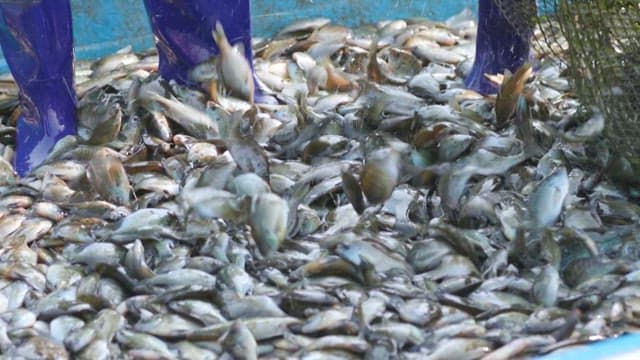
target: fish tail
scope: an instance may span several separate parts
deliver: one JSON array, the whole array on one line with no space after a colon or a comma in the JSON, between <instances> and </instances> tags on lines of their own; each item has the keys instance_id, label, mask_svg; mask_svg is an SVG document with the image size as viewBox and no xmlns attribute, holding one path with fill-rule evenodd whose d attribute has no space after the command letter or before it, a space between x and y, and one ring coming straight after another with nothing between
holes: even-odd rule
<instances>
[{"instance_id":1,"label":"fish tail","mask_svg":"<svg viewBox=\"0 0 640 360\"><path fill-rule=\"evenodd\" d=\"M215 28L212 33L214 40L220 51L220 52L227 51L230 47L230 45L227 38L222 25L219 21L217 21L215 27Z\"/></svg>"}]
</instances>

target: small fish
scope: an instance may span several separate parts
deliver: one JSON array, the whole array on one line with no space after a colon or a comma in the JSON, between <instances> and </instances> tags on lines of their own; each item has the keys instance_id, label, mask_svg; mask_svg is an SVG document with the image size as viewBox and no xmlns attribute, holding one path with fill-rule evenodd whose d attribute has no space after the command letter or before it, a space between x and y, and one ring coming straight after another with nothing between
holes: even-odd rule
<instances>
[{"instance_id":1,"label":"small fish","mask_svg":"<svg viewBox=\"0 0 640 360\"><path fill-rule=\"evenodd\" d=\"M227 321L217 308L217 307L209 302L200 300L192 300L188 299L186 300L181 300L173 301L168 304L168 308L175 312L192 318L197 319L205 325L213 325L223 323Z\"/></svg>"},{"instance_id":2,"label":"small fish","mask_svg":"<svg viewBox=\"0 0 640 360\"><path fill-rule=\"evenodd\" d=\"M184 284L199 285L205 288L211 289L215 288L216 281L216 277L201 270L189 269L179 269L167 273L157 274L140 282L140 285L145 286L153 286L169 288L178 287L184 285Z\"/></svg>"},{"instance_id":3,"label":"small fish","mask_svg":"<svg viewBox=\"0 0 640 360\"><path fill-rule=\"evenodd\" d=\"M255 338L247 326L241 321L235 321L231 326L223 342L223 347L232 355L234 359L249 360L253 360L258 358L257 350L259 349Z\"/></svg>"},{"instance_id":4,"label":"small fish","mask_svg":"<svg viewBox=\"0 0 640 360\"><path fill-rule=\"evenodd\" d=\"M218 124L204 112L183 103L173 97L166 98L152 91L148 91L143 97L152 103L145 106L150 107L150 111L154 111L153 104L158 104L161 108L164 114L184 128L190 135L204 139L214 139L219 137L219 133Z\"/></svg>"},{"instance_id":5,"label":"small fish","mask_svg":"<svg viewBox=\"0 0 640 360\"><path fill-rule=\"evenodd\" d=\"M426 336L424 331L418 327L410 324L388 321L390 322L374 325L370 327L372 333L378 335L383 335L394 340L399 348L403 348L405 344L414 345L421 345L425 340Z\"/></svg>"},{"instance_id":6,"label":"small fish","mask_svg":"<svg viewBox=\"0 0 640 360\"><path fill-rule=\"evenodd\" d=\"M605 128L605 118L604 114L596 108L594 108L593 114L587 121L580 125L572 131L565 133L563 137L568 141L573 142L581 143L590 141L596 138L601 135Z\"/></svg>"},{"instance_id":7,"label":"small fish","mask_svg":"<svg viewBox=\"0 0 640 360\"><path fill-rule=\"evenodd\" d=\"M526 155L539 157L544 154L544 150L542 148L536 141L536 134L532 124L530 110L525 96L520 95L516 103L515 110L515 118L514 122L516 133L516 137L523 142Z\"/></svg>"},{"instance_id":8,"label":"small fish","mask_svg":"<svg viewBox=\"0 0 640 360\"><path fill-rule=\"evenodd\" d=\"M181 332L194 330L200 328L200 324L193 320L188 319L178 314L167 313L163 313L138 320L133 328L133 330L160 337L166 337Z\"/></svg>"},{"instance_id":9,"label":"small fish","mask_svg":"<svg viewBox=\"0 0 640 360\"><path fill-rule=\"evenodd\" d=\"M389 198L400 180L401 162L401 158L399 153L393 149L389 148L383 148L375 151L368 156L360 178L361 188L367 200L372 204L376 205L381 204Z\"/></svg>"},{"instance_id":10,"label":"small fish","mask_svg":"<svg viewBox=\"0 0 640 360\"><path fill-rule=\"evenodd\" d=\"M377 37L375 37L370 46L369 50L369 54L367 66L367 76L369 80L377 83L381 83L383 79L383 76L378 58L378 43L379 41Z\"/></svg>"},{"instance_id":11,"label":"small fish","mask_svg":"<svg viewBox=\"0 0 640 360\"><path fill-rule=\"evenodd\" d=\"M543 336L535 335L533 336L518 338L489 353L481 359L486 360L506 360L516 358L520 355L555 343L555 339L550 336Z\"/></svg>"},{"instance_id":12,"label":"small fish","mask_svg":"<svg viewBox=\"0 0 640 360\"><path fill-rule=\"evenodd\" d=\"M287 226L289 214L289 205L285 200L274 194L270 193L263 193L254 198L251 204L251 209L249 219L249 223L254 238L262 253L267 255L278 249L285 238L287 234Z\"/></svg>"},{"instance_id":13,"label":"small fish","mask_svg":"<svg viewBox=\"0 0 640 360\"><path fill-rule=\"evenodd\" d=\"M150 350L167 359L175 358L175 354L169 348L165 342L154 336L132 331L122 329L117 333L116 338L117 342L122 344L132 349L146 350Z\"/></svg>"},{"instance_id":14,"label":"small fish","mask_svg":"<svg viewBox=\"0 0 640 360\"><path fill-rule=\"evenodd\" d=\"M219 62L221 77L225 85L231 92L244 99L249 101L250 104L254 105L254 89L255 87L251 67L244 55L244 49L239 46L232 47L229 43L221 23L217 22L213 33L213 37L219 50L220 54Z\"/></svg>"},{"instance_id":15,"label":"small fish","mask_svg":"<svg viewBox=\"0 0 640 360\"><path fill-rule=\"evenodd\" d=\"M78 110L78 137L87 144L98 145L102 145L114 140L120 131L122 122L122 111L119 104L107 101L106 103L90 103L86 105Z\"/></svg>"},{"instance_id":16,"label":"small fish","mask_svg":"<svg viewBox=\"0 0 640 360\"><path fill-rule=\"evenodd\" d=\"M124 264L126 269L130 276L137 279L146 279L154 276L154 272L150 269L146 262L144 258L144 248L141 241L137 239L128 251L124 259Z\"/></svg>"},{"instance_id":17,"label":"small fish","mask_svg":"<svg viewBox=\"0 0 640 360\"><path fill-rule=\"evenodd\" d=\"M344 192L355 210L360 214L362 214L366 208L364 199L360 183L356 177L351 173L349 168L346 165L341 172L342 187Z\"/></svg>"},{"instance_id":18,"label":"small fish","mask_svg":"<svg viewBox=\"0 0 640 360\"><path fill-rule=\"evenodd\" d=\"M0 158L0 186L5 186L14 185L17 181L17 174L13 168L13 167L9 162L2 158Z\"/></svg>"},{"instance_id":19,"label":"small fish","mask_svg":"<svg viewBox=\"0 0 640 360\"><path fill-rule=\"evenodd\" d=\"M565 167L560 167L550 175L539 183L535 191L530 196L527 205L529 212L529 225L535 229L540 229L554 225L561 213L564 206L564 201L569 191L569 179Z\"/></svg>"},{"instance_id":20,"label":"small fish","mask_svg":"<svg viewBox=\"0 0 640 360\"><path fill-rule=\"evenodd\" d=\"M140 59L136 54L132 52L132 47L127 47L113 54L108 55L95 62L90 66L93 71L92 76L95 78L111 72L127 65L138 63Z\"/></svg>"},{"instance_id":21,"label":"small fish","mask_svg":"<svg viewBox=\"0 0 640 360\"><path fill-rule=\"evenodd\" d=\"M430 355L425 357L425 359L432 360L443 360L456 358L457 359L477 359L488 353L491 349L491 345L488 341L478 338L452 338L441 340L434 350Z\"/></svg>"},{"instance_id":22,"label":"small fish","mask_svg":"<svg viewBox=\"0 0 640 360\"><path fill-rule=\"evenodd\" d=\"M285 317L288 315L283 311L281 310L275 300L268 296L260 295L256 295L233 299L233 301L226 301L223 307L223 312L226 317L230 319L239 319L260 318L265 317L270 318Z\"/></svg>"},{"instance_id":23,"label":"small fish","mask_svg":"<svg viewBox=\"0 0 640 360\"><path fill-rule=\"evenodd\" d=\"M495 107L496 121L496 127L500 129L504 128L515 110L518 100L524 89L525 84L532 72L532 66L529 64L525 64L512 75L507 71L505 71L505 75L497 95Z\"/></svg>"},{"instance_id":24,"label":"small fish","mask_svg":"<svg viewBox=\"0 0 640 360\"><path fill-rule=\"evenodd\" d=\"M560 282L560 277L557 270L551 265L545 265L541 270L534 282L532 288L532 296L538 303L546 307L553 307L557 301Z\"/></svg>"},{"instance_id":25,"label":"small fish","mask_svg":"<svg viewBox=\"0 0 640 360\"><path fill-rule=\"evenodd\" d=\"M227 141L228 148L235 162L242 171L247 172L252 172L265 179L269 179L269 165L268 158L263 148L251 137L239 134L238 131L232 131L232 133Z\"/></svg>"},{"instance_id":26,"label":"small fish","mask_svg":"<svg viewBox=\"0 0 640 360\"><path fill-rule=\"evenodd\" d=\"M419 44L414 46L412 50L415 55L424 62L426 63L430 62L446 64L452 64L454 65L459 63L465 59L462 55L442 47L436 47L429 45L423 44Z\"/></svg>"}]
</instances>

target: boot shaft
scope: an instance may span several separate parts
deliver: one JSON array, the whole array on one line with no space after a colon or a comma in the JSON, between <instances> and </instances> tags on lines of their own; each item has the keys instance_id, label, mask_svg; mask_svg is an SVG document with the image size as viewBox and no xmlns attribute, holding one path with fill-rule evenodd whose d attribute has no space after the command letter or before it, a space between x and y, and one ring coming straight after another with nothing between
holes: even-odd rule
<instances>
[{"instance_id":1,"label":"boot shaft","mask_svg":"<svg viewBox=\"0 0 640 360\"><path fill-rule=\"evenodd\" d=\"M17 129L15 167L19 175L23 176L43 161L51 149L60 138L76 132L76 97L73 80L73 39L70 2L62 0L38 0L16 1L0 0L0 44L9 67L20 91L21 114L18 120Z\"/></svg>"},{"instance_id":2,"label":"boot shaft","mask_svg":"<svg viewBox=\"0 0 640 360\"><path fill-rule=\"evenodd\" d=\"M246 58L252 65L251 31L250 4L249 0L144 0L155 39L155 43L159 53L159 69L162 76L167 79L171 79L183 84L189 84L188 73L194 66L218 54L219 51L212 37L212 32L217 21L221 22L231 44L241 43L244 48Z\"/></svg>"},{"instance_id":3,"label":"boot shaft","mask_svg":"<svg viewBox=\"0 0 640 360\"><path fill-rule=\"evenodd\" d=\"M485 74L503 73L506 68L512 72L519 68L529 59L530 51L530 36L533 28L527 29L525 25L529 24L529 19L519 19L523 26L517 30L508 20L494 0L479 0L478 25L475 56L473 68L465 81L467 87L484 94L489 94L497 92L497 87L486 78ZM521 2L522 0L500 0L505 8L510 8L509 3ZM521 34L523 28L527 30ZM527 1L536 1L534 0L523 0Z\"/></svg>"},{"instance_id":4,"label":"boot shaft","mask_svg":"<svg viewBox=\"0 0 640 360\"><path fill-rule=\"evenodd\" d=\"M0 42L8 65L19 86L27 84L31 81L39 81L56 78L73 79L73 39L70 2L63 0L36 0L16 1L0 0Z\"/></svg>"}]
</instances>

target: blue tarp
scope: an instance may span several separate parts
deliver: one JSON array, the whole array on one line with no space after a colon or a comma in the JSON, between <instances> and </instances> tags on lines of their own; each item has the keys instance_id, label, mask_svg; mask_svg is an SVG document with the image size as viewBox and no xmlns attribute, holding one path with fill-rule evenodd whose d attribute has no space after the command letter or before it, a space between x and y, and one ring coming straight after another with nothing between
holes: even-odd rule
<instances>
[{"instance_id":1,"label":"blue tarp","mask_svg":"<svg viewBox=\"0 0 640 360\"><path fill-rule=\"evenodd\" d=\"M613 339L594 343L587 346L582 346L572 349L560 350L545 356L538 358L538 360L565 360L569 359L582 360L640 360L640 334L629 334Z\"/></svg>"}]
</instances>

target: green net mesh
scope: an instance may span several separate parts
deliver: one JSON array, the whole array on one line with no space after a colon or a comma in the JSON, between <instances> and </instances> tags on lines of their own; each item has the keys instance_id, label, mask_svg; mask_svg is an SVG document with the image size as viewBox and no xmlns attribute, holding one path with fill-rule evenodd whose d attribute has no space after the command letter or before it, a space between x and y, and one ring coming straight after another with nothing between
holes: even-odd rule
<instances>
[{"instance_id":1,"label":"green net mesh","mask_svg":"<svg viewBox=\"0 0 640 360\"><path fill-rule=\"evenodd\" d=\"M623 155L637 167L640 162L640 0L537 0L494 0L505 16L518 32L525 33L531 26L535 27L532 43L533 50L538 57L555 57L567 62L567 71L577 97L584 106L598 106L606 117L609 142L616 154Z\"/></svg>"}]
</instances>

